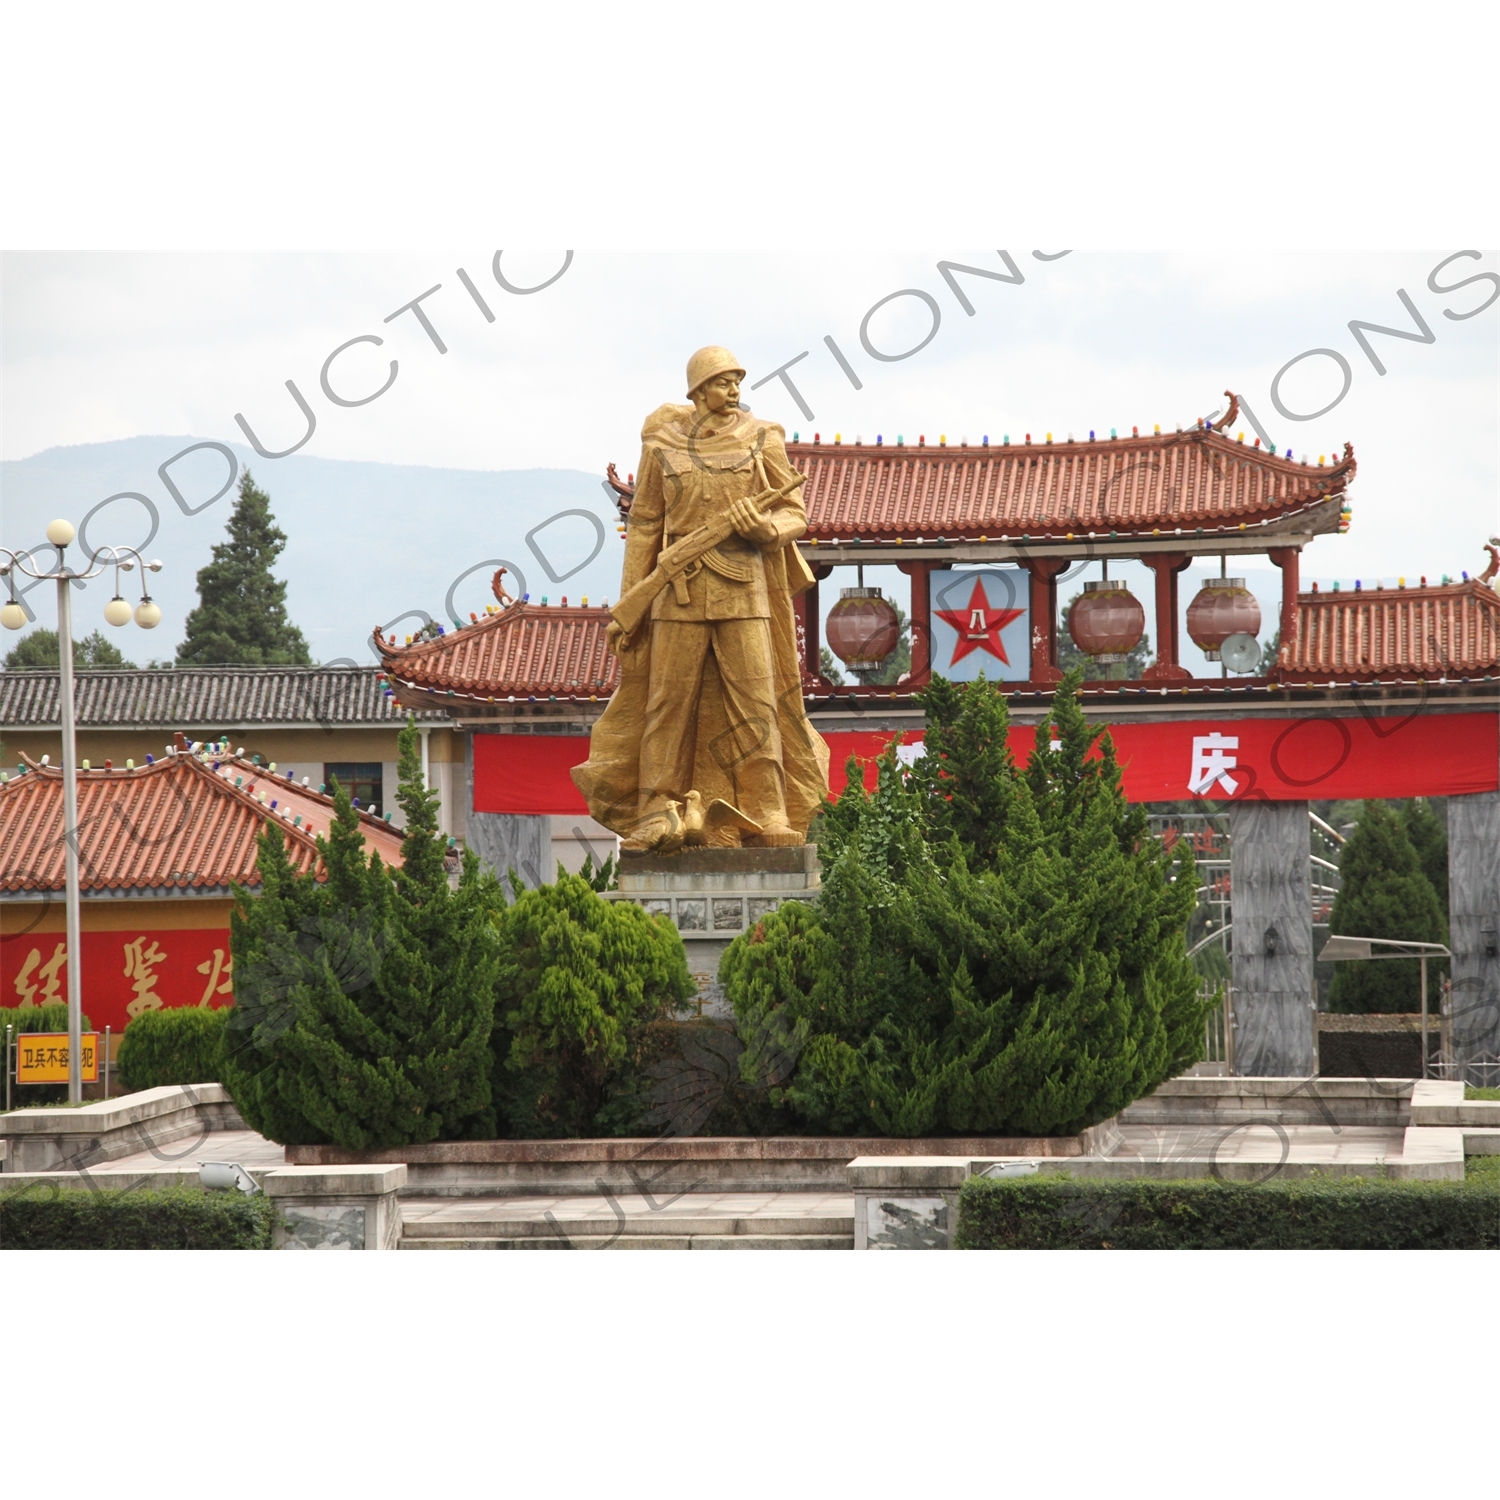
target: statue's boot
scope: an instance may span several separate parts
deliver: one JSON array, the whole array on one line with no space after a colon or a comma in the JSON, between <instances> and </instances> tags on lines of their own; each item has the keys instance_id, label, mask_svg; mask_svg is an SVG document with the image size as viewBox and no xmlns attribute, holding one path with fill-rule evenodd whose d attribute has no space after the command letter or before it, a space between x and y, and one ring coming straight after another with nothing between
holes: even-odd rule
<instances>
[{"instance_id":1,"label":"statue's boot","mask_svg":"<svg viewBox=\"0 0 1500 1500\"><path fill-rule=\"evenodd\" d=\"M762 828L758 834L744 835L743 842L747 847L796 847L804 845L806 837L785 824L772 824Z\"/></svg>"}]
</instances>

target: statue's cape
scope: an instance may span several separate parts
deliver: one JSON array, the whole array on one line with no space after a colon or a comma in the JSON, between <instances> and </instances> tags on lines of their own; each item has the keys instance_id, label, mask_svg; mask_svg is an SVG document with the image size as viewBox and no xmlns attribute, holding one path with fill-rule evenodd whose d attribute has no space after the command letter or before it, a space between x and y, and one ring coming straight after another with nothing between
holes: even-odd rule
<instances>
[{"instance_id":1,"label":"statue's cape","mask_svg":"<svg viewBox=\"0 0 1500 1500\"><path fill-rule=\"evenodd\" d=\"M791 827L805 833L828 788L829 749L806 717L792 597L815 581L794 543L764 555L788 819ZM606 710L592 729L589 759L570 773L597 821L621 835L631 833L639 820L639 755L649 685L651 641L649 629L622 660L618 685ZM653 448L665 473L684 473L690 468L755 476L749 493L758 486L757 457L763 465L768 442L784 456L784 430L743 412L739 421L715 431L718 423L697 423L693 406L665 405L650 415L644 425L642 471ZM734 785L708 752L706 743L728 726L714 658L710 652L698 715L698 754L694 772L695 786L708 801L715 797L734 802Z\"/></svg>"}]
</instances>

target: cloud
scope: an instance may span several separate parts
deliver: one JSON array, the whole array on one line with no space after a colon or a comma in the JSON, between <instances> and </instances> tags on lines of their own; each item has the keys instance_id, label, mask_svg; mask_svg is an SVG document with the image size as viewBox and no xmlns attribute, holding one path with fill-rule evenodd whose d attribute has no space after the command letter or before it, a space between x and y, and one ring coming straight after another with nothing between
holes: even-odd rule
<instances>
[{"instance_id":1,"label":"cloud","mask_svg":"<svg viewBox=\"0 0 1500 1500\"><path fill-rule=\"evenodd\" d=\"M285 562L299 620L343 649L414 591L432 614L463 559L511 555L555 493L608 515L596 484L607 462L635 468L641 419L660 402L681 400L686 355L708 341L735 347L754 381L805 351L789 372L812 419L778 379L746 395L755 410L804 435L970 439L1186 424L1221 405L1226 385L1240 391L1268 436L1313 458L1353 442L1360 459L1351 535L1317 541L1302 564L1310 578L1456 573L1479 562L1478 545L1496 526L1496 308L1458 322L1442 314L1479 305L1487 286L1437 296L1426 280L1448 249L1419 254L1247 253L1107 254L1080 250L1052 262L1013 249L1022 285L953 272L975 312L969 316L938 269L939 259L1004 273L991 250L641 253L582 251L544 292L514 296L495 280L491 246L471 244L423 254L10 254L3 259L4 538L24 544L47 507L79 515L113 490L80 486L88 464L50 492L39 477L58 468L48 449L190 432L246 451L292 539ZM221 533L224 504L191 520L178 515L154 470L178 440L164 437L125 466L103 462L99 482L152 495L164 514L161 548L173 580L189 580ZM1280 416L1269 397L1272 378L1298 353L1336 348L1351 365L1349 395L1326 416L1302 424ZM910 359L872 359L860 337L867 313L893 292L922 290L937 306L937 331ZM933 328L929 304L907 296L872 314L864 333L882 353L913 346ZM1380 377L1347 328L1351 319L1411 328L1396 289L1406 290L1434 335L1430 344L1370 336L1389 372ZM316 412L315 434L291 459L249 455L235 412L275 451L306 431L285 381L291 380ZM563 251L504 252L501 271L517 287L543 282L563 265ZM1284 378L1283 403L1322 402L1333 363L1309 359ZM377 388L397 360L392 388L367 406L339 407L322 394L320 375L330 351L358 336L328 377L350 399ZM327 590L320 573L344 547L365 557L358 594ZM373 510L330 468L315 495L308 462L352 463L382 498ZM384 319L436 285L422 305L448 351L442 354L411 312ZM1490 255L1447 268L1449 283L1495 264ZM834 339L862 382L856 390L823 342ZM462 266L494 317L490 322L455 273ZM618 580L590 576L580 593L605 594ZM415 471L448 471L421 486Z\"/></svg>"}]
</instances>

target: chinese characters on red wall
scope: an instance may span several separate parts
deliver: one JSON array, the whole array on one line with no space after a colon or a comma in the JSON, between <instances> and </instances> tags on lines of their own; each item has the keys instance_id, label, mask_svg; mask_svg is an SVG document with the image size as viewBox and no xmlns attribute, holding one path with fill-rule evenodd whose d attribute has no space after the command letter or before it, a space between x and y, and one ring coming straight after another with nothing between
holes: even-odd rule
<instances>
[{"instance_id":1,"label":"chinese characters on red wall","mask_svg":"<svg viewBox=\"0 0 1500 1500\"><path fill-rule=\"evenodd\" d=\"M232 1003L232 961L227 928L83 933L83 1009L94 1028L121 1030L137 1015L164 1007L219 1006ZM0 939L0 1008L11 1009L67 1002L67 945L62 933L33 933Z\"/></svg>"}]
</instances>

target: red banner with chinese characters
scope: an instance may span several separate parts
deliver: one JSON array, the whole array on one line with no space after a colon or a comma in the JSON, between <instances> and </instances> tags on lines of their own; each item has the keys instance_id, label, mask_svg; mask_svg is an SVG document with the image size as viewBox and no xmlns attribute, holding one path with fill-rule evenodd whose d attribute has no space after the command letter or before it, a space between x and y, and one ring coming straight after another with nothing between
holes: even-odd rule
<instances>
[{"instance_id":1,"label":"red banner with chinese characters","mask_svg":"<svg viewBox=\"0 0 1500 1500\"><path fill-rule=\"evenodd\" d=\"M1496 790L1500 783L1500 718L1492 714L1413 713L1403 719L1366 716L1196 720L1113 725L1110 729L1124 773L1125 794L1132 802L1268 800L1442 796ZM492 813L575 815L588 811L568 772L588 757L586 736L516 736L487 734L474 737L474 811ZM851 753L871 761L895 735L878 731L826 734L831 753L830 782L835 795L844 788L844 764ZM1011 749L1022 759L1030 754L1036 733L1030 726L1011 729ZM921 742L920 733L903 736L910 756ZM865 783L873 787L874 766L866 764Z\"/></svg>"},{"instance_id":2,"label":"red banner with chinese characters","mask_svg":"<svg viewBox=\"0 0 1500 1500\"><path fill-rule=\"evenodd\" d=\"M228 929L197 929L83 932L82 1008L94 1030L101 1032L108 1026L120 1033L130 1020L148 1010L191 1005L222 1006L233 1002ZM47 932L6 936L0 943L0 1027L6 1023L6 1011L22 1006L67 1002L67 949L65 933Z\"/></svg>"}]
</instances>

